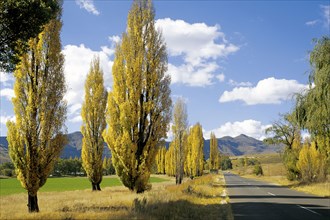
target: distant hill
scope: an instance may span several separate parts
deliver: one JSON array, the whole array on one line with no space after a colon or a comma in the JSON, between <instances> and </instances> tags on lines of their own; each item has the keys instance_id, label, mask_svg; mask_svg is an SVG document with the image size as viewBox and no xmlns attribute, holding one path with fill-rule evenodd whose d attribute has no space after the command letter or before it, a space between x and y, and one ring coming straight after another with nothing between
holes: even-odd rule
<instances>
[{"instance_id":1,"label":"distant hill","mask_svg":"<svg viewBox=\"0 0 330 220\"><path fill-rule=\"evenodd\" d=\"M64 148L60 156L62 158L68 158L72 157L72 158L76 157L80 158L81 157L82 137L82 133L78 131L79 132L70 133L67 135L68 139L68 143ZM10 161L10 159L8 153L8 143L6 139L6 137L0 137L0 163L2 163ZM111 157L111 153L105 143L104 146L105 144L103 155L107 157Z\"/></svg>"},{"instance_id":2,"label":"distant hill","mask_svg":"<svg viewBox=\"0 0 330 220\"><path fill-rule=\"evenodd\" d=\"M280 151L282 148L279 146L270 146L263 143L263 142L248 136L242 134L234 138L229 136L218 138L218 146L221 153L231 156L238 156L250 154L255 154L272 153ZM68 134L68 144L64 148L62 152L60 158L65 158L76 157L81 158L82 135L80 131ZM10 161L8 153L8 143L5 137L0 137L0 163L2 163ZM210 158L209 157L210 147L210 140L204 140L204 154L206 159ZM105 143L103 155L107 157L111 157L111 153ZM166 142L166 147L169 148L169 142Z\"/></svg>"},{"instance_id":3,"label":"distant hill","mask_svg":"<svg viewBox=\"0 0 330 220\"><path fill-rule=\"evenodd\" d=\"M242 134L238 136L233 138L233 137L226 136L221 138L218 138L218 147L221 153L225 154L229 156L239 156L243 155L256 154L273 153L281 151L282 147L277 145L268 145L257 139ZM207 158L209 157L210 147L210 140L205 140L204 145L204 154Z\"/></svg>"}]
</instances>

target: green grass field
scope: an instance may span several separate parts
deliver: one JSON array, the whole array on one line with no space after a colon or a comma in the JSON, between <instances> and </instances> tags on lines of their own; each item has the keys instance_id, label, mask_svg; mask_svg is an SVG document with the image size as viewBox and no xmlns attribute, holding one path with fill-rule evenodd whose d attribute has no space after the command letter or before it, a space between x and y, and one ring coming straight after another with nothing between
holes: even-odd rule
<instances>
[{"instance_id":1,"label":"green grass field","mask_svg":"<svg viewBox=\"0 0 330 220\"><path fill-rule=\"evenodd\" d=\"M60 178L49 178L44 186L40 190L40 192L47 192L58 191L56 192L65 191L70 191L87 189L91 188L91 184L87 177L64 177ZM7 179L0 179L0 196L9 195L19 193L25 193L26 191L21 185L19 181L15 178L11 178ZM120 178L114 177L104 177L101 183L101 189L105 187L116 186L121 186L122 184L119 179ZM152 183L162 182L167 180L161 178L155 177L151 177L149 181Z\"/></svg>"}]
</instances>

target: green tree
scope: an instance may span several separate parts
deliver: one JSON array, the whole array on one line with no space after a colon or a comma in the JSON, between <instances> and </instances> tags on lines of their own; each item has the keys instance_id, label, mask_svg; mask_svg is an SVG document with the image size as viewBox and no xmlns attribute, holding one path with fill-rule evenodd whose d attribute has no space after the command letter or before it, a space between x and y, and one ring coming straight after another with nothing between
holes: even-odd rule
<instances>
[{"instance_id":1,"label":"green tree","mask_svg":"<svg viewBox=\"0 0 330 220\"><path fill-rule=\"evenodd\" d=\"M58 18L51 21L37 37L29 41L29 50L21 56L21 62L17 67L14 74L15 78L14 91L16 96L12 99L16 118L16 122L7 122L8 134L7 138L9 146L9 153L16 169L17 177L20 181L22 186L28 191L28 208L29 212L39 212L37 196L38 189L43 186L52 170L53 166L60 154L66 139L64 133L64 122L66 118L66 104L63 98L66 91L65 80L63 69L64 58L61 52L60 32L62 24L59 19L59 14Z\"/></svg>"},{"instance_id":2,"label":"green tree","mask_svg":"<svg viewBox=\"0 0 330 220\"><path fill-rule=\"evenodd\" d=\"M43 30L45 24L47 24L50 20L55 18L60 11L60 4L59 0L35 0L31 1L23 0L1 0L0 3L0 70L10 72L14 71L16 65L20 60L20 56L28 50L28 39L37 37L39 33Z\"/></svg>"},{"instance_id":3,"label":"green tree","mask_svg":"<svg viewBox=\"0 0 330 220\"><path fill-rule=\"evenodd\" d=\"M108 128L104 135L105 140L111 150L114 165L117 173L124 185L130 189L140 193L144 192L149 186L148 181L150 176L151 168L154 162L158 147L166 136L170 119L171 102L170 95L170 77L166 74L167 68L167 60L166 47L161 34L155 27L155 13L151 1L139 0L135 0L128 15L127 28L127 32L123 34L121 43L117 45L112 72L114 81L113 88L108 97L107 120Z\"/></svg>"},{"instance_id":4,"label":"green tree","mask_svg":"<svg viewBox=\"0 0 330 220\"><path fill-rule=\"evenodd\" d=\"M210 136L210 169L219 169L219 156L218 141L214 133L212 132Z\"/></svg>"},{"instance_id":5,"label":"green tree","mask_svg":"<svg viewBox=\"0 0 330 220\"><path fill-rule=\"evenodd\" d=\"M187 114L187 110L186 105L183 99L179 98L176 102L174 106L173 117L173 124L172 128L174 141L173 139L174 150L175 166L176 184L181 184L183 179L184 171L185 155L188 124Z\"/></svg>"},{"instance_id":6,"label":"green tree","mask_svg":"<svg viewBox=\"0 0 330 220\"><path fill-rule=\"evenodd\" d=\"M83 123L81 127L81 131L83 136L82 141L82 150L81 155L83 163L83 166L92 185L92 190L100 190L100 184L102 180L103 169L102 168L102 157L104 145L102 134L106 127L105 115L107 100L107 92L104 86L103 72L100 66L99 60L100 59L96 58L91 62L91 66L85 82L85 95L81 113Z\"/></svg>"},{"instance_id":7,"label":"green tree","mask_svg":"<svg viewBox=\"0 0 330 220\"><path fill-rule=\"evenodd\" d=\"M301 138L299 125L297 123L293 114L286 114L281 116L281 119L273 123L273 125L266 130L266 134L272 136L264 140L265 143L270 144L282 144L285 146L284 150L282 154L282 159L287 171L287 179L292 180L300 179L301 176L296 164L298 160L300 149L301 151Z\"/></svg>"},{"instance_id":8,"label":"green tree","mask_svg":"<svg viewBox=\"0 0 330 220\"><path fill-rule=\"evenodd\" d=\"M232 169L232 163L229 157L230 156L226 156L224 155L220 157L220 165L222 170L225 170ZM244 161L244 159L242 158L239 159L243 159L243 163Z\"/></svg>"},{"instance_id":9,"label":"green tree","mask_svg":"<svg viewBox=\"0 0 330 220\"><path fill-rule=\"evenodd\" d=\"M266 129L266 134L271 137L265 139L264 142L268 144L282 144L288 148L289 149L291 149L294 141L295 141L295 134L301 131L300 130L300 129L293 115L294 114L283 114L285 115L281 115L281 118L273 123L272 126Z\"/></svg>"},{"instance_id":10,"label":"green tree","mask_svg":"<svg viewBox=\"0 0 330 220\"><path fill-rule=\"evenodd\" d=\"M204 153L203 149L204 147L204 143L202 127L198 122L197 124L193 126L190 130L188 137L187 154L186 158L187 168L187 173L190 177L201 176L203 172L203 168L204 162L203 157L204 159Z\"/></svg>"}]
</instances>

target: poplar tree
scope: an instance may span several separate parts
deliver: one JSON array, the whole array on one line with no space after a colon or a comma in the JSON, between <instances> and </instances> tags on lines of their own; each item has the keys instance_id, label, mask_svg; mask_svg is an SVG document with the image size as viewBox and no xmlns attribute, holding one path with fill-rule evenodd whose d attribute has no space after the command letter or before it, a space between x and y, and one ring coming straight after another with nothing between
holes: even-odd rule
<instances>
[{"instance_id":1,"label":"poplar tree","mask_svg":"<svg viewBox=\"0 0 330 220\"><path fill-rule=\"evenodd\" d=\"M169 148L166 153L165 158L165 171L168 176L175 176L175 172L176 164L174 151L175 145L174 141L173 140L170 144Z\"/></svg>"},{"instance_id":2,"label":"poplar tree","mask_svg":"<svg viewBox=\"0 0 330 220\"><path fill-rule=\"evenodd\" d=\"M44 26L44 30L35 38L28 41L29 50L20 57L21 62L16 68L14 73L15 79L14 88L15 96L12 100L16 118L16 122L7 122L8 134L9 153L16 169L17 177L21 184L28 191L28 212L39 212L37 192L45 183L65 143L65 132L64 124L66 117L66 104L63 98L66 91L65 80L63 68L64 61L64 57L61 52L60 31L62 25L60 21L60 14L58 14L57 19L51 20L48 24Z\"/></svg>"},{"instance_id":3,"label":"poplar tree","mask_svg":"<svg viewBox=\"0 0 330 220\"><path fill-rule=\"evenodd\" d=\"M157 173L161 174L165 174L165 161L166 151L166 147L164 146L158 149L156 160L157 168Z\"/></svg>"},{"instance_id":4,"label":"poplar tree","mask_svg":"<svg viewBox=\"0 0 330 220\"><path fill-rule=\"evenodd\" d=\"M203 166L204 160L203 162L204 154L203 150L204 146L204 141L203 136L202 127L198 122L197 124L193 126L190 130L188 138L188 146L186 162L187 164L187 174L192 177L202 175L203 170Z\"/></svg>"},{"instance_id":5,"label":"poplar tree","mask_svg":"<svg viewBox=\"0 0 330 220\"><path fill-rule=\"evenodd\" d=\"M186 105L183 99L179 98L176 102L174 106L173 117L173 124L172 129L174 137L173 143L174 145L175 167L176 167L175 173L176 177L176 184L181 184L182 182L184 172L185 154L185 148L187 136L188 123L187 114L187 110Z\"/></svg>"},{"instance_id":6,"label":"poplar tree","mask_svg":"<svg viewBox=\"0 0 330 220\"><path fill-rule=\"evenodd\" d=\"M104 145L104 141L102 136L102 132L104 131L106 126L105 115L107 99L107 92L104 86L103 72L100 66L99 58L95 58L91 63L90 69L86 79L85 86L85 95L81 114L83 123L81 127L81 131L83 136L82 141L82 150L81 154L83 166L90 181L92 185L92 190L100 190L100 184L102 180L103 169L102 168L102 157Z\"/></svg>"},{"instance_id":7,"label":"poplar tree","mask_svg":"<svg viewBox=\"0 0 330 220\"><path fill-rule=\"evenodd\" d=\"M219 167L219 156L218 141L214 133L212 132L211 131L210 140L210 169L218 169Z\"/></svg>"},{"instance_id":8,"label":"poplar tree","mask_svg":"<svg viewBox=\"0 0 330 220\"><path fill-rule=\"evenodd\" d=\"M108 98L107 119L108 128L103 136L111 151L113 156L113 163L116 169L116 172L125 186L138 193L144 192L148 187L148 181L150 176L151 168L154 162L158 147L166 135L170 118L171 101L170 96L170 77L166 74L167 68L167 60L166 47L161 34L155 27L155 13L151 1L139 0L135 0L128 15L127 32L122 35L122 41L116 46L115 57L112 71L113 77L113 89L109 94Z\"/></svg>"}]
</instances>

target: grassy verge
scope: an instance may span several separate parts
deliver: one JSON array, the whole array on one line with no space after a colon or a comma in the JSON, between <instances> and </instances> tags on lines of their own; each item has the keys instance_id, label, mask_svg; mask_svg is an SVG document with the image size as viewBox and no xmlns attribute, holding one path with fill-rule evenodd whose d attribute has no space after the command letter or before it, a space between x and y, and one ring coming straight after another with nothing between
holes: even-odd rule
<instances>
[{"instance_id":1,"label":"grassy verge","mask_svg":"<svg viewBox=\"0 0 330 220\"><path fill-rule=\"evenodd\" d=\"M262 164L264 172L264 176L256 176L251 173L252 168L245 168L247 169L242 168L233 170L232 172L242 176L243 177L273 183L283 186L286 186L292 189L303 192L319 196L326 197L330 197L330 182L329 178L328 181L323 183L316 183L304 184L297 181L289 181L286 177L284 168L282 164L274 163L276 164Z\"/></svg>"},{"instance_id":2,"label":"grassy verge","mask_svg":"<svg viewBox=\"0 0 330 220\"><path fill-rule=\"evenodd\" d=\"M26 199L26 194L16 194L1 197L0 204L1 209L0 214L0 219L229 219L233 219L229 204L225 204L227 199L223 194L223 177L219 175L208 175L194 180L188 180L176 187L174 178L167 178L166 182L153 183L153 186L151 190L142 194L136 194L131 192L122 186L108 187L104 187L101 192L92 192L89 189L63 192L40 192L38 196L39 200L40 213L34 214L27 214Z\"/></svg>"},{"instance_id":3,"label":"grassy verge","mask_svg":"<svg viewBox=\"0 0 330 220\"><path fill-rule=\"evenodd\" d=\"M91 188L91 184L87 177L63 177L61 178L49 178L44 186L40 190L40 192L56 192L67 191L82 190ZM15 178L10 178L6 179L0 179L0 196L9 195L19 193L26 193L26 190L22 188L20 182ZM115 176L107 176L102 179L101 185L101 189L105 187L112 186L121 186L122 184L119 179ZM149 181L152 183L167 181L166 179L161 178L152 176Z\"/></svg>"}]
</instances>

